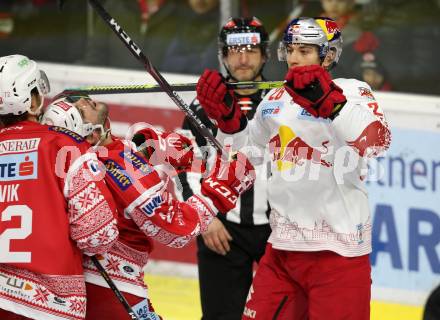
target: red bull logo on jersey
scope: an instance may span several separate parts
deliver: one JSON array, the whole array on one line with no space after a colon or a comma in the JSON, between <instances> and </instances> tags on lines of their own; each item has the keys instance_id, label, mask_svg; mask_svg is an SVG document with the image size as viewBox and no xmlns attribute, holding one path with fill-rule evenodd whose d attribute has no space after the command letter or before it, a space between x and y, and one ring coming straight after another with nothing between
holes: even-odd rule
<instances>
[{"instance_id":1,"label":"red bull logo on jersey","mask_svg":"<svg viewBox=\"0 0 440 320\"><path fill-rule=\"evenodd\" d=\"M362 132L355 140L351 141L347 141L347 144L352 147L358 152L361 157L366 155L371 156L380 154L384 150L388 148L391 140L389 129L382 124L382 123L378 121L374 121L365 128Z\"/></svg>"},{"instance_id":2,"label":"red bull logo on jersey","mask_svg":"<svg viewBox=\"0 0 440 320\"><path fill-rule=\"evenodd\" d=\"M38 178L38 152L28 152L30 153L10 154L4 155L0 155L0 181L10 181L29 180Z\"/></svg>"},{"instance_id":3,"label":"red bull logo on jersey","mask_svg":"<svg viewBox=\"0 0 440 320\"><path fill-rule=\"evenodd\" d=\"M372 100L375 100L375 98L371 90L365 87L358 87L360 96L363 97L365 97Z\"/></svg>"},{"instance_id":4,"label":"red bull logo on jersey","mask_svg":"<svg viewBox=\"0 0 440 320\"><path fill-rule=\"evenodd\" d=\"M269 147L270 152L273 156L273 161L276 162L276 168L278 171L282 171L290 169L296 165L303 165L305 162L310 161L325 167L331 167L333 164L321 158L328 152L327 145L330 141L323 141L320 147L316 148L311 146L301 138L296 135L292 129L286 126L280 126L279 133L270 140Z\"/></svg>"}]
</instances>

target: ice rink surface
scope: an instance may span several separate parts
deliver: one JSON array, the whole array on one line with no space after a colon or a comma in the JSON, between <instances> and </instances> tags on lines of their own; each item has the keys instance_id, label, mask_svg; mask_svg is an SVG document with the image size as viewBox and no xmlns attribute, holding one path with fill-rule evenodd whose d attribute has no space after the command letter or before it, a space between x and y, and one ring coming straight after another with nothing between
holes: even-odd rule
<instances>
[{"instance_id":1,"label":"ice rink surface","mask_svg":"<svg viewBox=\"0 0 440 320\"><path fill-rule=\"evenodd\" d=\"M199 291L197 278L193 277L181 277L161 275L159 274L147 273L145 279L149 287L149 296L157 313L161 315L166 320L196 320L201 319L201 312ZM372 301L371 306L371 320L422 320L423 307Z\"/></svg>"}]
</instances>

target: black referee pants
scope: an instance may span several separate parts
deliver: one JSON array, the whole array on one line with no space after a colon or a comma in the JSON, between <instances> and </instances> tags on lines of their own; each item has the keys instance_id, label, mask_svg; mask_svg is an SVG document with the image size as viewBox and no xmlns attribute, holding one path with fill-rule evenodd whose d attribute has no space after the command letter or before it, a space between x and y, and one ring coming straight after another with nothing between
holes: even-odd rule
<instances>
[{"instance_id":1,"label":"black referee pants","mask_svg":"<svg viewBox=\"0 0 440 320\"><path fill-rule=\"evenodd\" d=\"M197 238L198 250L198 259L199 281L203 320L240 320L242 315L249 289L252 282L253 272L253 263L258 262L263 255L267 241L271 231L269 224L256 226L244 226L221 219L223 223L233 239L230 243L231 250L224 256L217 254L206 247L201 236Z\"/></svg>"},{"instance_id":2,"label":"black referee pants","mask_svg":"<svg viewBox=\"0 0 440 320\"><path fill-rule=\"evenodd\" d=\"M440 318L440 286L437 286L431 293L425 305L423 317L423 320L439 320Z\"/></svg>"}]
</instances>

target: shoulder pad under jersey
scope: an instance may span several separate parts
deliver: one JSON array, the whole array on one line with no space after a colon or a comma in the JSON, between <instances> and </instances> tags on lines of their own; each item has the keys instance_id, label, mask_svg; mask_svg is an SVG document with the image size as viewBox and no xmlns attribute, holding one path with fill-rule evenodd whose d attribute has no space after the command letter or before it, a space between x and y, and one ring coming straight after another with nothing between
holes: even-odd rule
<instances>
[{"instance_id":1,"label":"shoulder pad under jersey","mask_svg":"<svg viewBox=\"0 0 440 320\"><path fill-rule=\"evenodd\" d=\"M54 126L49 126L48 129L49 131L56 132L60 133L66 136L71 138L73 140L78 143L80 143L84 141L84 138L76 133L71 131L68 129L62 127Z\"/></svg>"}]
</instances>

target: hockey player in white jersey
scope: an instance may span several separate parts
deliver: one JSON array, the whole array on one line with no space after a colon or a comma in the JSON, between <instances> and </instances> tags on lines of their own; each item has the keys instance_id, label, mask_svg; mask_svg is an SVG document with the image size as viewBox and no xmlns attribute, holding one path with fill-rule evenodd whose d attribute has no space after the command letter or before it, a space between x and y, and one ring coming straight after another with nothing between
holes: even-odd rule
<instances>
[{"instance_id":1,"label":"hockey player in white jersey","mask_svg":"<svg viewBox=\"0 0 440 320\"><path fill-rule=\"evenodd\" d=\"M342 51L340 30L333 20L326 18L299 18L291 21L285 30L279 49L279 58L286 61L289 69L286 75L284 87L271 90L259 105L253 122L248 123L237 105L233 91L228 91L218 71L206 70L197 84L197 97L209 117L216 121L221 131L218 135L219 140L232 139L234 148L251 147L260 154L269 149L272 159L272 175L269 185L269 200L272 210L270 219L272 230L265 253L261 261L248 296L242 319L338 319L367 320L370 312L371 270L369 260L371 249L371 222L367 193L363 184L366 177L366 160L377 155L389 147L390 133L383 113L367 84L354 79L331 79L328 70L336 64Z\"/></svg>"}]
</instances>

